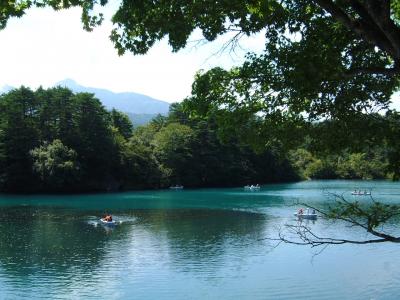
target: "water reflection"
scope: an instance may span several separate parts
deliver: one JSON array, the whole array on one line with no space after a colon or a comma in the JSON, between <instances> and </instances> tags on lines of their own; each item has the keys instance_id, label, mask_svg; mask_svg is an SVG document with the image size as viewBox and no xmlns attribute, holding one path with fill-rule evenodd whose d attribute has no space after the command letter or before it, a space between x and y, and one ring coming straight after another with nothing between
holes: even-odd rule
<instances>
[{"instance_id":1,"label":"water reflection","mask_svg":"<svg viewBox=\"0 0 400 300\"><path fill-rule=\"evenodd\" d=\"M65 299L96 299L100 298L119 299L295 299L396 299L400 292L400 264L397 259L398 244L361 246L349 245L327 249L311 263L314 251L302 246L283 245L271 252L265 237L276 235L276 228L298 220L293 215L295 208L289 205L297 200L323 209L330 204L321 191L326 183L307 182L296 184L266 187L258 193L243 193L242 189L184 191L175 194L168 191L93 195L57 196L0 196L0 298L11 299L30 298ZM335 223L319 217L316 222L304 220L317 234L333 237L363 238L362 233L339 222ZM386 202L399 203L400 199L387 196L398 194L399 184L383 183L376 188ZM112 212L115 219L123 223L112 229L99 225L98 218L106 212ZM355 183L328 182L331 190L340 191L351 190ZM387 225L399 230L398 219Z\"/></svg>"},{"instance_id":2,"label":"water reflection","mask_svg":"<svg viewBox=\"0 0 400 300\"><path fill-rule=\"evenodd\" d=\"M206 266L209 268L217 267L226 257L226 251L236 248L242 248L262 239L267 220L266 215L242 211L214 210L170 210L166 211L152 211L141 216L144 223L150 224L149 229L150 233L164 240L167 244L171 261L176 267L194 269L200 266ZM235 255L239 255L236 251Z\"/></svg>"},{"instance_id":3,"label":"water reflection","mask_svg":"<svg viewBox=\"0 0 400 300\"><path fill-rule=\"evenodd\" d=\"M85 215L73 214L57 209L34 207L13 207L9 208L0 208L0 232L1 236L0 245L0 264L2 269L11 275L22 277L34 274L38 276L43 272L50 272L55 274L68 273L74 268L73 272L91 272L103 259L110 240L116 239L125 234L124 227L110 235L104 233L104 228L91 226L85 219Z\"/></svg>"},{"instance_id":4,"label":"water reflection","mask_svg":"<svg viewBox=\"0 0 400 300\"><path fill-rule=\"evenodd\" d=\"M44 207L19 206L0 208L0 234L0 287L4 291L18 289L21 285L28 285L30 289L24 290L25 296L29 296L34 292L48 292L49 286L69 292L82 280L92 288L107 278L113 278L118 273L126 271L127 265L130 271L143 276L157 267L159 271L168 268L173 268L180 272L204 273L211 274L224 265L226 260L233 256L240 256L238 249L248 249L248 243L262 238L267 219L265 215L242 211L214 210L207 209L191 210L187 209L167 210L130 210L113 216L122 223L113 228L103 226L97 222L97 217L102 213L98 211L81 211ZM7 281L1 282L5 274ZM107 295L107 290L100 289ZM134 280L130 274L129 279Z\"/></svg>"}]
</instances>

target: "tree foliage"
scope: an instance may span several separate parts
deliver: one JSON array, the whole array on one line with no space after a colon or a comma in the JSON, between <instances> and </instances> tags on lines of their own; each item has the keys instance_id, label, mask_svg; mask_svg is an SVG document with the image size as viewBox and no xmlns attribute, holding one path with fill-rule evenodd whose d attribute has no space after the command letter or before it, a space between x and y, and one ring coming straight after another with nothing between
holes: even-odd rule
<instances>
[{"instance_id":1,"label":"tree foliage","mask_svg":"<svg viewBox=\"0 0 400 300\"><path fill-rule=\"evenodd\" d=\"M63 145L62 141L55 139L51 143L47 143L31 150L30 154L32 158L32 166L33 172L39 175L41 180L45 186L45 189L50 190L68 190L70 184L75 184L80 178L80 173L79 175L80 167L77 158L77 152Z\"/></svg>"},{"instance_id":2,"label":"tree foliage","mask_svg":"<svg viewBox=\"0 0 400 300\"><path fill-rule=\"evenodd\" d=\"M10 1L2 1L0 5L0 29L4 29L7 24L8 20L12 17L22 17L29 8L36 7L50 7L54 9L54 10L67 9L71 7L82 7L82 15L81 19L85 29L90 31L94 26L101 24L103 17L102 13L97 14L93 12L97 5L104 6L109 0L12 0Z\"/></svg>"},{"instance_id":3,"label":"tree foliage","mask_svg":"<svg viewBox=\"0 0 400 300\"><path fill-rule=\"evenodd\" d=\"M192 118L184 112L181 104L174 104L168 117L158 116L149 125L132 130L132 125L126 115L115 110L106 111L99 101L92 94L84 93L75 94L65 88L58 87L45 90L41 88L35 91L22 87L0 96L0 190L14 192L31 191L61 191L65 192L146 188L160 188L179 183L193 187L242 185L253 182L272 182L297 178L287 159L267 150L257 153L236 139L229 139L225 145L217 136L218 129L216 123L208 123L200 119Z\"/></svg>"},{"instance_id":4,"label":"tree foliage","mask_svg":"<svg viewBox=\"0 0 400 300\"><path fill-rule=\"evenodd\" d=\"M78 161L81 167L81 172L87 177L78 184L83 186L89 182L92 177L99 181L105 178L111 167L107 154L111 154L113 147L107 111L103 108L99 101L90 94L79 94L75 95L70 91L64 88L55 88L47 90L40 88L34 92L29 89L22 87L0 96L1 116L0 129L3 133L1 142L4 156L2 174L4 179L3 190L34 190L41 186L40 180L45 186L50 182L59 182L59 172L51 172L43 167L39 173L43 175L40 179L37 175L38 167L32 168L32 157L29 153L35 153L35 159L39 159L38 164L44 163L46 154L48 163L62 153L66 148L76 152ZM61 145L57 143L53 145L53 141L59 141ZM78 186L71 186L71 191Z\"/></svg>"},{"instance_id":5,"label":"tree foliage","mask_svg":"<svg viewBox=\"0 0 400 300\"><path fill-rule=\"evenodd\" d=\"M129 138L132 134L133 128L133 126L128 116L125 114L114 109L112 109L111 112L112 124L125 139Z\"/></svg>"},{"instance_id":6,"label":"tree foliage","mask_svg":"<svg viewBox=\"0 0 400 300\"><path fill-rule=\"evenodd\" d=\"M332 154L324 155L316 153L312 153L303 148L291 151L289 156L292 163L302 178L307 179L360 179L364 180L379 179L389 179L393 177L393 171L389 167L389 156L385 147L375 147L369 150L365 148L363 152L351 152L347 149L338 154Z\"/></svg>"},{"instance_id":7,"label":"tree foliage","mask_svg":"<svg viewBox=\"0 0 400 300\"><path fill-rule=\"evenodd\" d=\"M229 32L236 32L237 36L253 34L266 29L268 55L273 54L271 50L282 52L277 62L283 66L286 62L294 69L313 72L320 66L325 68L320 76L324 78L338 75L329 73L329 69L336 67L338 72L349 71L351 75L363 73L384 74L397 74L400 56L399 23L400 8L397 1L359 0L350 1L312 0L256 1L252 0L214 1L207 0L179 2L170 0L140 1L122 0L112 19L115 26L110 37L120 53L128 50L138 54L144 54L158 41L166 37L174 51L184 48L192 32L199 28L207 41L215 40L219 35ZM102 21L102 14L93 14L97 5L104 6L108 0L21 0L2 3L0 7L0 19L3 29L10 17L20 17L31 7L51 7L57 10L75 6L82 7L83 12L82 21L87 30ZM299 57L305 58L311 57L314 61L304 60L299 62Z\"/></svg>"}]
</instances>

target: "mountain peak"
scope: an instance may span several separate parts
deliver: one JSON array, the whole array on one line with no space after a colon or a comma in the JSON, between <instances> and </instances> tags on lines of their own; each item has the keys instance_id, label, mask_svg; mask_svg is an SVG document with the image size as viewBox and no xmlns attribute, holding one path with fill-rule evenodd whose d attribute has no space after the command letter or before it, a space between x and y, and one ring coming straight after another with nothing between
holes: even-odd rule
<instances>
[{"instance_id":1,"label":"mountain peak","mask_svg":"<svg viewBox=\"0 0 400 300\"><path fill-rule=\"evenodd\" d=\"M75 87L80 85L75 81L72 79L68 78L66 79L65 79L56 83L55 86L70 87Z\"/></svg>"}]
</instances>

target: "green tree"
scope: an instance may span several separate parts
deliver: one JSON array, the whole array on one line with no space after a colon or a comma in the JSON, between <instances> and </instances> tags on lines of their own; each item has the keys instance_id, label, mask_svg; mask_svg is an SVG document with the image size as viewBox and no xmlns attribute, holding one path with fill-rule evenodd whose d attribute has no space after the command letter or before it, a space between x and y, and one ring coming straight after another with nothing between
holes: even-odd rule
<instances>
[{"instance_id":1,"label":"green tree","mask_svg":"<svg viewBox=\"0 0 400 300\"><path fill-rule=\"evenodd\" d=\"M38 116L39 106L36 98L34 92L27 88L23 87L0 96L0 116L2 121L0 122L2 134L2 152L4 156L4 173L3 178L6 177L4 185L4 190L10 190L17 189L21 191L28 190L35 186L35 179L32 175L29 151L39 144Z\"/></svg>"},{"instance_id":2,"label":"green tree","mask_svg":"<svg viewBox=\"0 0 400 300\"><path fill-rule=\"evenodd\" d=\"M88 93L74 94L69 90L59 87L48 89L39 88L35 91L22 87L0 96L0 190L9 192L38 191L114 190L122 187L160 187L158 162L154 157L150 144L156 132L155 127L147 137L143 134L143 141L136 147L126 139L132 135L132 125L125 115L117 111L107 112L98 99Z\"/></svg>"},{"instance_id":3,"label":"green tree","mask_svg":"<svg viewBox=\"0 0 400 300\"><path fill-rule=\"evenodd\" d=\"M112 128L110 122L109 114L102 105L99 100L95 98L93 94L85 93L79 93L74 96L72 100L74 102L72 116L73 129L75 138L67 145L76 151L78 155L78 159L81 163L82 171L86 177L86 181L87 186L102 186L112 180L110 170L119 158L116 152L116 148L113 142Z\"/></svg>"},{"instance_id":4,"label":"green tree","mask_svg":"<svg viewBox=\"0 0 400 300\"><path fill-rule=\"evenodd\" d=\"M297 172L301 178L305 179L309 178L309 174L307 174L306 170L308 166L312 163L314 163L316 159L312 154L312 153L303 148L298 148L298 149L290 151L289 154L289 158L291 162L296 169Z\"/></svg>"},{"instance_id":5,"label":"green tree","mask_svg":"<svg viewBox=\"0 0 400 300\"><path fill-rule=\"evenodd\" d=\"M191 151L191 143L193 136L193 131L190 127L176 123L172 123L160 129L160 131L156 133L152 142L156 156L168 173L170 173L170 179L172 184L181 183L185 183L187 173L190 172L190 165L192 156Z\"/></svg>"},{"instance_id":6,"label":"green tree","mask_svg":"<svg viewBox=\"0 0 400 300\"><path fill-rule=\"evenodd\" d=\"M393 173L392 178L396 180L400 180L400 114L397 112L389 112L387 115L388 121L386 129L388 133L386 136L387 141L388 155L389 164L388 165L389 170Z\"/></svg>"},{"instance_id":7,"label":"green tree","mask_svg":"<svg viewBox=\"0 0 400 300\"><path fill-rule=\"evenodd\" d=\"M121 154L124 168L123 167L124 184L123 188L129 189L130 188L161 188L168 185L168 174L166 174L156 158L152 148L139 141L135 138L131 138L125 146Z\"/></svg>"},{"instance_id":8,"label":"green tree","mask_svg":"<svg viewBox=\"0 0 400 300\"><path fill-rule=\"evenodd\" d=\"M56 139L49 143L45 143L42 145L31 150L30 153L33 162L32 167L35 174L38 174L46 190L72 190L71 184L76 185L80 178L80 169L76 151L65 146L63 144L60 140Z\"/></svg>"},{"instance_id":9,"label":"green tree","mask_svg":"<svg viewBox=\"0 0 400 300\"><path fill-rule=\"evenodd\" d=\"M342 178L349 179L383 179L386 177L387 169L387 161L375 153L372 154L364 152L365 153L352 153L346 156L338 162L337 171L338 175Z\"/></svg>"},{"instance_id":10,"label":"green tree","mask_svg":"<svg viewBox=\"0 0 400 300\"><path fill-rule=\"evenodd\" d=\"M280 181L284 180L288 181L297 178L294 173L284 154L283 156L277 147L275 151L262 149L258 153L251 148L248 143L243 143L236 136L222 134L215 115L211 115L206 118L200 116L187 109L188 101L186 100L181 103L176 103L172 105L167 120L168 124L179 122L179 124L189 126L193 131L188 148L191 155L190 162L190 168L184 171L185 185L196 186L235 186L258 182L260 183Z\"/></svg>"},{"instance_id":11,"label":"green tree","mask_svg":"<svg viewBox=\"0 0 400 300\"><path fill-rule=\"evenodd\" d=\"M50 141L58 138L68 145L73 139L72 107L73 103L72 98L74 95L70 89L59 87L51 88L46 90L40 87L35 93L36 98L40 104L39 115L39 127L41 134L41 141Z\"/></svg>"},{"instance_id":12,"label":"green tree","mask_svg":"<svg viewBox=\"0 0 400 300\"><path fill-rule=\"evenodd\" d=\"M334 165L328 161L319 159L316 159L310 163L306 168L304 173L307 178L316 179L332 179L337 178L336 169Z\"/></svg>"},{"instance_id":13,"label":"green tree","mask_svg":"<svg viewBox=\"0 0 400 300\"><path fill-rule=\"evenodd\" d=\"M2 190L5 182L6 180L6 154L4 146L4 133L2 129L0 129L0 190ZM2 127L0 123L0 128Z\"/></svg>"},{"instance_id":14,"label":"green tree","mask_svg":"<svg viewBox=\"0 0 400 300\"><path fill-rule=\"evenodd\" d=\"M111 115L112 123L113 125L125 139L127 139L132 135L133 127L132 123L127 115L114 109L112 109L110 113Z\"/></svg>"}]
</instances>

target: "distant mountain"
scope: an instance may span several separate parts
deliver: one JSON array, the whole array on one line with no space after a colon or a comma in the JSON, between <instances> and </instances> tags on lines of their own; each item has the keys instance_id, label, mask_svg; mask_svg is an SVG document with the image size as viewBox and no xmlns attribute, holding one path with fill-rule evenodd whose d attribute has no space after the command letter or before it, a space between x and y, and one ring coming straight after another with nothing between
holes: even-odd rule
<instances>
[{"instance_id":1,"label":"distant mountain","mask_svg":"<svg viewBox=\"0 0 400 300\"><path fill-rule=\"evenodd\" d=\"M102 103L106 108L110 110L113 108L126 113L129 115L145 114L154 115L159 114L166 115L169 110L169 103L149 97L149 96L131 92L115 93L108 90L82 86L70 79L66 79L55 84L55 86L60 86L69 88L74 92L86 92L93 93Z\"/></svg>"},{"instance_id":2,"label":"distant mountain","mask_svg":"<svg viewBox=\"0 0 400 300\"><path fill-rule=\"evenodd\" d=\"M155 118L158 114L142 114L126 113L129 118L131 121L134 127L136 127L148 124L151 120Z\"/></svg>"}]
</instances>

